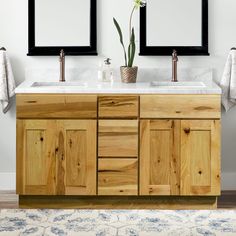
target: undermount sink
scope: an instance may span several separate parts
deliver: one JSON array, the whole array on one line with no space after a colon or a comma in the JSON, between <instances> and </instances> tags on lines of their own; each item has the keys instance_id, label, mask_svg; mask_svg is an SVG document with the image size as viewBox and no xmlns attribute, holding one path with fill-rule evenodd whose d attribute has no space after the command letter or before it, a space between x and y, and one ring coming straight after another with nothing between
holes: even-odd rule
<instances>
[{"instance_id":1,"label":"undermount sink","mask_svg":"<svg viewBox=\"0 0 236 236\"><path fill-rule=\"evenodd\" d=\"M150 83L150 86L153 87L165 87L165 88L169 87L174 88L172 87L179 88L202 88L207 86L202 82L192 81L176 82L162 82L154 81Z\"/></svg>"},{"instance_id":2,"label":"undermount sink","mask_svg":"<svg viewBox=\"0 0 236 236\"><path fill-rule=\"evenodd\" d=\"M87 87L87 83L77 82L35 82L30 86L33 87Z\"/></svg>"}]
</instances>

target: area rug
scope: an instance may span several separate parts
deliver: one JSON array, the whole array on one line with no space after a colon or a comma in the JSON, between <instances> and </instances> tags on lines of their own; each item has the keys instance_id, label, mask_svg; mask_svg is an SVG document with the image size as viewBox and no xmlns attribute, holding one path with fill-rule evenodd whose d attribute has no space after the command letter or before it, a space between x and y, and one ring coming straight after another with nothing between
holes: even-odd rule
<instances>
[{"instance_id":1,"label":"area rug","mask_svg":"<svg viewBox=\"0 0 236 236\"><path fill-rule=\"evenodd\" d=\"M9 236L15 235L50 236L118 236L154 236L158 235L165 236L192 236L203 235L211 236L215 235L224 236L236 235L236 211L216 210L218 211L177 211L137 210L4 210L0 210L0 235Z\"/></svg>"}]
</instances>

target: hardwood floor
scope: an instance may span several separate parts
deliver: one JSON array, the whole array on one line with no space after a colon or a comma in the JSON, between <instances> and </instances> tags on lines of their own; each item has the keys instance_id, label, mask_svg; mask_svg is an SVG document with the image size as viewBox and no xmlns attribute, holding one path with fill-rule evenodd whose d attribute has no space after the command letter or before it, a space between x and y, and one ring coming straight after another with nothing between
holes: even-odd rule
<instances>
[{"instance_id":1,"label":"hardwood floor","mask_svg":"<svg viewBox=\"0 0 236 236\"><path fill-rule=\"evenodd\" d=\"M218 208L232 208L236 209L236 191L223 191L221 196L218 200Z\"/></svg>"},{"instance_id":2,"label":"hardwood floor","mask_svg":"<svg viewBox=\"0 0 236 236\"><path fill-rule=\"evenodd\" d=\"M17 209L18 207L18 195L16 195L14 191L0 191L0 209ZM224 191L223 190L222 195L218 200L218 208L221 209L236 209L236 191Z\"/></svg>"}]
</instances>

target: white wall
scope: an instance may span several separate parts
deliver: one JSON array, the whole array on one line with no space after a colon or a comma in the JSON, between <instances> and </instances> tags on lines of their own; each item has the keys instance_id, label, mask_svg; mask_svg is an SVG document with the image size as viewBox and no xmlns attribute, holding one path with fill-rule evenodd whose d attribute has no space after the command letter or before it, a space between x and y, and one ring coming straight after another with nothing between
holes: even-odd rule
<instances>
[{"instance_id":1,"label":"white wall","mask_svg":"<svg viewBox=\"0 0 236 236\"><path fill-rule=\"evenodd\" d=\"M18 84L24 80L24 71L26 67L56 67L59 60L55 57L27 57L27 12L28 8L27 4L28 0L0 0L1 11L0 12L0 47L5 46L9 53L12 63L15 76ZM214 76L216 80L220 79L228 53L231 47L236 45L236 0L209 0L209 42L211 57L180 57L179 67L212 67L214 70ZM115 16L120 22L122 26L127 26L132 0L98 0L98 48L99 54L111 57L113 64L119 66L123 61L122 52L115 29L112 22L112 17ZM222 155L223 189L236 189L236 108L226 114L223 113L222 136ZM15 172L15 110L13 106L10 112L4 115L0 112L0 172L10 173ZM170 57L136 57L136 64L141 67L171 67ZM72 57L67 59L67 65L74 66L87 65L96 66L98 63L98 57ZM1 182L7 182L6 174L0 175L0 188L7 188L8 185L1 184ZM138 15L136 15L135 25L138 27ZM10 189L13 183L9 183Z\"/></svg>"}]
</instances>

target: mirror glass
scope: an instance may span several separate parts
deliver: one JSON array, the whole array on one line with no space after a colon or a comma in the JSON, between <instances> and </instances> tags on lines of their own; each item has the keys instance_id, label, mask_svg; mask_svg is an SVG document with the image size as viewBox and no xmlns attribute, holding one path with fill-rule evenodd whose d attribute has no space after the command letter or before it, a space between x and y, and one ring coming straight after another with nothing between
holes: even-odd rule
<instances>
[{"instance_id":1,"label":"mirror glass","mask_svg":"<svg viewBox=\"0 0 236 236\"><path fill-rule=\"evenodd\" d=\"M148 0L147 9L147 46L171 46L169 45L178 46L201 46L202 42L202 0Z\"/></svg>"},{"instance_id":2,"label":"mirror glass","mask_svg":"<svg viewBox=\"0 0 236 236\"><path fill-rule=\"evenodd\" d=\"M209 56L208 45L208 0L148 0L145 7L140 8L140 55L148 55L152 56L159 55L163 56L172 54L173 50L177 50L178 55L193 56L204 55Z\"/></svg>"},{"instance_id":3,"label":"mirror glass","mask_svg":"<svg viewBox=\"0 0 236 236\"><path fill-rule=\"evenodd\" d=\"M35 46L74 46L78 45L83 46L90 46L90 7L91 2L87 0L35 0Z\"/></svg>"},{"instance_id":4,"label":"mirror glass","mask_svg":"<svg viewBox=\"0 0 236 236\"><path fill-rule=\"evenodd\" d=\"M98 55L97 52L97 0L28 0L28 56L58 56L62 48L66 55L78 56L87 55Z\"/></svg>"}]
</instances>

